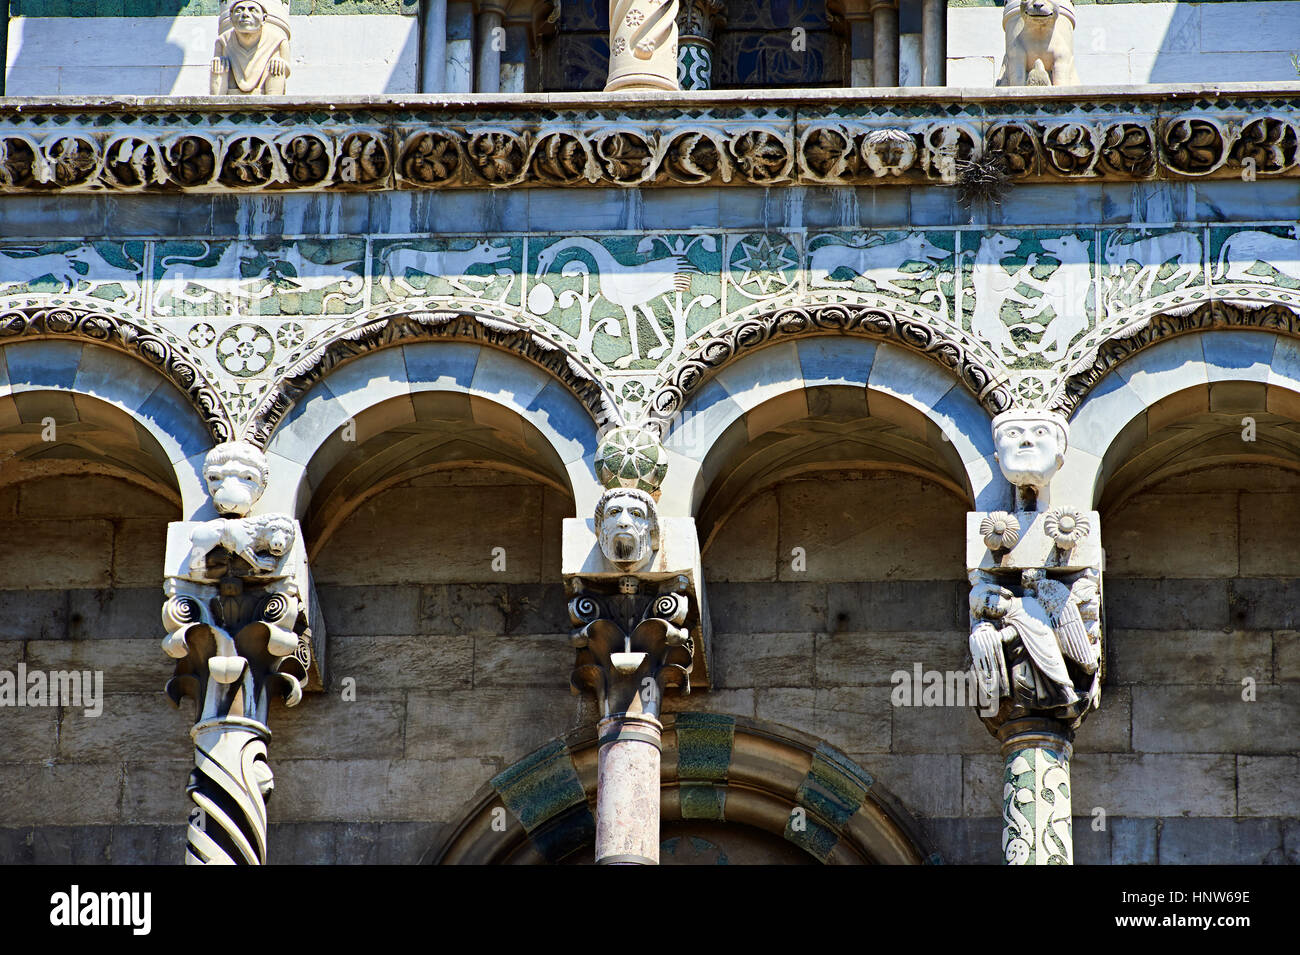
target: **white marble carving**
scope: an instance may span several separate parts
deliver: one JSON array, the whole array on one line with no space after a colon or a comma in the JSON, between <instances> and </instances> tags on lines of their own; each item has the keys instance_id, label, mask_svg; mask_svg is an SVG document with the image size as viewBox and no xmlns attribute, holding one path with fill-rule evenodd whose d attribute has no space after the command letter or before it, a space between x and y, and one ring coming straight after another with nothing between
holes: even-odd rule
<instances>
[{"instance_id":1,"label":"white marble carving","mask_svg":"<svg viewBox=\"0 0 1300 955\"><path fill-rule=\"evenodd\" d=\"M917 281L931 275L938 264L951 258L951 253L935 245L923 232L913 232L896 241L872 245L864 238L861 244L826 243L812 249L808 254L809 283L811 287L853 287L858 279L866 279L879 293L906 298L912 297L914 290L898 285L900 281ZM922 270L905 270L904 266L915 263L922 264ZM842 280L830 278L837 273L853 276Z\"/></svg>"},{"instance_id":2,"label":"white marble carving","mask_svg":"<svg viewBox=\"0 0 1300 955\"><path fill-rule=\"evenodd\" d=\"M1215 282L1246 282L1276 284L1285 279L1300 282L1300 228L1292 227L1289 238L1262 231L1249 230L1234 233L1225 240L1220 249L1215 277ZM1258 265L1264 265L1280 273L1277 277L1258 271Z\"/></svg>"},{"instance_id":3,"label":"white marble carving","mask_svg":"<svg viewBox=\"0 0 1300 955\"><path fill-rule=\"evenodd\" d=\"M628 573L641 569L651 561L659 546L659 523L656 504L651 494L632 488L615 488L604 493L598 503L594 514L600 548L605 558L622 571Z\"/></svg>"},{"instance_id":4,"label":"white marble carving","mask_svg":"<svg viewBox=\"0 0 1300 955\"><path fill-rule=\"evenodd\" d=\"M997 723L1029 715L1049 716L1076 724L1099 703L1101 645L1099 619L1100 599L1097 574L1090 569L1055 580L1040 568L1019 571L1018 594L1006 584L1012 583L1006 576L979 570L971 572L970 608L972 625L969 647L982 699L1003 700L997 717L987 717Z\"/></svg>"},{"instance_id":5,"label":"white marble carving","mask_svg":"<svg viewBox=\"0 0 1300 955\"><path fill-rule=\"evenodd\" d=\"M1053 477L1062 466L1068 445L1068 422L1056 412L1015 409L998 415L992 421L993 438L998 463L1004 477L1017 488L1018 508L1026 510L1042 509L1046 491Z\"/></svg>"},{"instance_id":6,"label":"white marble carving","mask_svg":"<svg viewBox=\"0 0 1300 955\"><path fill-rule=\"evenodd\" d=\"M676 21L679 7L677 0L610 0L610 65L606 90L637 89L678 90L678 29Z\"/></svg>"},{"instance_id":7,"label":"white marble carving","mask_svg":"<svg viewBox=\"0 0 1300 955\"><path fill-rule=\"evenodd\" d=\"M1009 0L1004 9L1005 56L997 86L1070 86L1079 85L1074 58L1074 31L1076 16L1071 0Z\"/></svg>"},{"instance_id":8,"label":"white marble carving","mask_svg":"<svg viewBox=\"0 0 1300 955\"><path fill-rule=\"evenodd\" d=\"M214 506L224 516L207 522L176 522L169 525L166 564L163 651L178 662L166 690L175 704L188 695L199 705L194 729L195 767L186 790L199 811L190 815L186 859L187 864L263 864L266 860L266 802L274 783L266 757L268 702L278 692L291 707L299 702L312 658L305 552L296 522L285 514L249 515L264 492L269 474L267 458L254 446L236 441L219 444L206 457L202 474Z\"/></svg>"},{"instance_id":9,"label":"white marble carving","mask_svg":"<svg viewBox=\"0 0 1300 955\"><path fill-rule=\"evenodd\" d=\"M290 71L290 29L288 19L288 4L282 0L228 0L221 13L211 68L210 91L212 95L284 95Z\"/></svg>"}]
</instances>

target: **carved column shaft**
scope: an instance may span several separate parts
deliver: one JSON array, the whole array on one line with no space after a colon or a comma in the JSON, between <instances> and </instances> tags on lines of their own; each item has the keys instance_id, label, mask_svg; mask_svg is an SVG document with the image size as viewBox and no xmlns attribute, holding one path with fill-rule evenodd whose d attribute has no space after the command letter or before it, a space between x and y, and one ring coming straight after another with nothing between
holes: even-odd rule
<instances>
[{"instance_id":1,"label":"carved column shaft","mask_svg":"<svg viewBox=\"0 0 1300 955\"><path fill-rule=\"evenodd\" d=\"M1049 489L1068 449L1069 422L1055 412L1017 408L997 415L991 424L999 469L1015 493L1015 510L968 514L967 567L971 584L969 647L979 691L979 716L999 741L1004 762L1002 857L1006 864L1072 864L1070 759L1074 732L1099 704L1102 680L1101 557L1098 514L1067 505L1049 506Z\"/></svg>"},{"instance_id":2,"label":"carved column shaft","mask_svg":"<svg viewBox=\"0 0 1300 955\"><path fill-rule=\"evenodd\" d=\"M679 84L683 90L712 89L715 47L713 41L716 29L725 9L724 0L683 0L678 19L679 38L678 73Z\"/></svg>"},{"instance_id":3,"label":"carved column shaft","mask_svg":"<svg viewBox=\"0 0 1300 955\"><path fill-rule=\"evenodd\" d=\"M659 861L660 795L660 776L662 725L656 717L647 713L633 714L626 712L602 719L598 726L600 745L598 759L598 796L596 818L595 857L597 864L657 865Z\"/></svg>"},{"instance_id":4,"label":"carved column shaft","mask_svg":"<svg viewBox=\"0 0 1300 955\"><path fill-rule=\"evenodd\" d=\"M698 548L692 526L687 536L678 518L662 526L653 494L666 469L658 444L634 429L619 429L606 436L597 454L597 472L609 488L598 501L593 521L566 519L562 569L570 599L571 640L576 652L570 686L577 692L593 692L600 710L595 855L597 864L659 864L661 725L659 718L663 694L672 687L688 693L697 649L690 630L700 627Z\"/></svg>"},{"instance_id":5,"label":"carved column shaft","mask_svg":"<svg viewBox=\"0 0 1300 955\"><path fill-rule=\"evenodd\" d=\"M946 86L946 19L947 5L946 0L923 0L922 13L922 84L926 86Z\"/></svg>"},{"instance_id":6,"label":"carved column shaft","mask_svg":"<svg viewBox=\"0 0 1300 955\"><path fill-rule=\"evenodd\" d=\"M475 57L473 45L474 21L473 4L464 0L447 0L446 49L443 91L451 93L467 93L473 91Z\"/></svg>"},{"instance_id":7,"label":"carved column shaft","mask_svg":"<svg viewBox=\"0 0 1300 955\"><path fill-rule=\"evenodd\" d=\"M176 706L187 696L197 703L197 718L191 732L195 747L195 766L186 787L193 806L187 830L186 864L259 865L267 862L267 800L273 788L273 775L267 760L267 717L271 696L280 695L290 707L299 703L312 659L305 552L297 522L283 514L248 516L267 486L268 462L259 449L242 442L227 442L214 448L205 458L203 476L216 511L227 516L204 522L173 522L168 528L162 621L167 634L161 647L177 663L165 691Z\"/></svg>"},{"instance_id":8,"label":"carved column shaft","mask_svg":"<svg viewBox=\"0 0 1300 955\"><path fill-rule=\"evenodd\" d=\"M999 731L1004 768L1002 853L1004 863L1011 865L1073 865L1070 763L1072 753L1071 732L1062 724L1054 720L1024 719L1006 723Z\"/></svg>"},{"instance_id":9,"label":"carved column shaft","mask_svg":"<svg viewBox=\"0 0 1300 955\"><path fill-rule=\"evenodd\" d=\"M873 52L873 61L874 87L897 87L899 82L899 21L897 0L878 0L872 5L874 47Z\"/></svg>"},{"instance_id":10,"label":"carved column shaft","mask_svg":"<svg viewBox=\"0 0 1300 955\"><path fill-rule=\"evenodd\" d=\"M504 46L505 34L501 10L487 9L478 15L476 73L476 92L499 93L501 81L501 53Z\"/></svg>"},{"instance_id":11,"label":"carved column shaft","mask_svg":"<svg viewBox=\"0 0 1300 955\"><path fill-rule=\"evenodd\" d=\"M445 90L447 50L447 0L424 0L421 22L421 91L426 93L441 92Z\"/></svg>"},{"instance_id":12,"label":"carved column shaft","mask_svg":"<svg viewBox=\"0 0 1300 955\"><path fill-rule=\"evenodd\" d=\"M610 64L606 91L637 89L678 91L678 39L677 18L679 6L677 0L610 0Z\"/></svg>"}]
</instances>

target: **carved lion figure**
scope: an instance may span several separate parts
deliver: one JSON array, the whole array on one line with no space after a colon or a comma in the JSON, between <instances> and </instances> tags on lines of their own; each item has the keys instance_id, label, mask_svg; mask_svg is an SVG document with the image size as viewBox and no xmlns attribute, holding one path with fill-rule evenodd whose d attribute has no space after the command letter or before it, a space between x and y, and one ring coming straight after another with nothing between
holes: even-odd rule
<instances>
[{"instance_id":1,"label":"carved lion figure","mask_svg":"<svg viewBox=\"0 0 1300 955\"><path fill-rule=\"evenodd\" d=\"M214 549L219 547L241 558L254 568L265 571L271 571L292 546L295 536L294 522L284 514L268 514L255 517L239 518L224 518L206 522L196 527L191 537L190 571L201 574L206 568L206 557Z\"/></svg>"},{"instance_id":2,"label":"carved lion figure","mask_svg":"<svg viewBox=\"0 0 1300 955\"><path fill-rule=\"evenodd\" d=\"M1005 56L996 86L1078 86L1080 81L1075 69L1074 42L1075 12L1071 0L1009 0L1004 8Z\"/></svg>"}]
</instances>

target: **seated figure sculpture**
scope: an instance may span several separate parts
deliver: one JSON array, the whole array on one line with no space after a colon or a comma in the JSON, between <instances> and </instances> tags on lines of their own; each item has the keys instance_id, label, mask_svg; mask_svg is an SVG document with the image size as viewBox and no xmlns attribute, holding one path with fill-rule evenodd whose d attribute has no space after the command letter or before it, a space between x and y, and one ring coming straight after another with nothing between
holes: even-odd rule
<instances>
[{"instance_id":1,"label":"seated figure sculpture","mask_svg":"<svg viewBox=\"0 0 1300 955\"><path fill-rule=\"evenodd\" d=\"M1074 45L1074 31L1076 16L1071 0L1008 0L1003 12L1003 25L1005 33L1005 56L996 86L1075 86L1081 83L1075 68Z\"/></svg>"},{"instance_id":2,"label":"seated figure sculpture","mask_svg":"<svg viewBox=\"0 0 1300 955\"><path fill-rule=\"evenodd\" d=\"M290 68L288 9L283 0L236 0L223 8L211 68L210 91L212 95L284 95Z\"/></svg>"}]
</instances>

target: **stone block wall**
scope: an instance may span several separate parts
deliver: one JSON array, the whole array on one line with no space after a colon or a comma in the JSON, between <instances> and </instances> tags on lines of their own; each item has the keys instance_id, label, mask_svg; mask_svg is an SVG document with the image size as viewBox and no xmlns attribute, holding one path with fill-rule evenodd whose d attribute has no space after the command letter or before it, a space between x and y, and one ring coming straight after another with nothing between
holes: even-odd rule
<instances>
[{"instance_id":1,"label":"stone block wall","mask_svg":"<svg viewBox=\"0 0 1300 955\"><path fill-rule=\"evenodd\" d=\"M329 627L329 687L293 709L273 706L270 754L277 787L270 804L272 862L417 862L485 781L524 755L594 715L566 689L572 657L555 547L572 502L550 487L499 471L459 469L414 478L362 502L315 554L320 599ZM1130 497L1105 514L1108 673L1102 707L1078 734L1073 772L1076 858L1082 863L1272 863L1300 859L1294 726L1300 714L1300 658L1295 591L1300 561L1285 545L1300 519L1300 477L1278 468L1228 468L1179 477ZM894 706L893 673L966 667L966 586L961 565L965 503L934 483L899 473L844 471L786 480L743 503L719 529L703 555L714 628L712 689L668 700L667 711L700 710L758 718L814 734L845 751L902 800L949 863L998 861L1001 761L994 741L967 707ZM28 482L0 490L0 527L8 539L31 541L29 560L0 568L0 668L102 670L104 710L97 718L67 707L0 710L0 859L6 862L173 863L183 856L191 712L170 709L160 691L170 668L159 647L157 568L172 503L121 480L85 474ZM506 548L506 569L491 569L497 544ZM1245 678L1254 680L1254 701L1242 699ZM795 547L804 548L806 569L795 568ZM475 533L465 534L465 514L476 514Z\"/></svg>"},{"instance_id":2,"label":"stone block wall","mask_svg":"<svg viewBox=\"0 0 1300 955\"><path fill-rule=\"evenodd\" d=\"M10 4L3 94L11 96L45 96L91 94L205 96L209 93L209 73L218 24L219 0L12 0ZM293 96L317 96L415 92L418 88L418 3L407 0L291 0L292 59L287 91Z\"/></svg>"},{"instance_id":3,"label":"stone block wall","mask_svg":"<svg viewBox=\"0 0 1300 955\"><path fill-rule=\"evenodd\" d=\"M1157 0L1073 0L1077 16L1075 47L1077 70L1083 85L1116 85L1156 83L1295 81L1297 72L1290 59L1300 45L1300 6L1288 0L1212 0L1208 2L1161 2ZM948 16L948 86L993 86L1000 68L1005 42L1001 20L1004 4L1001 0L950 0Z\"/></svg>"}]
</instances>

